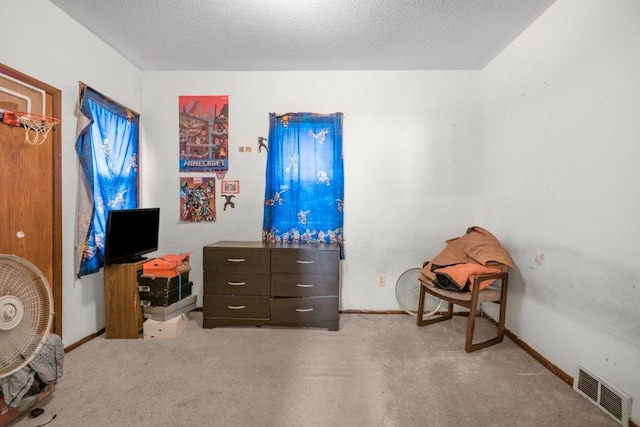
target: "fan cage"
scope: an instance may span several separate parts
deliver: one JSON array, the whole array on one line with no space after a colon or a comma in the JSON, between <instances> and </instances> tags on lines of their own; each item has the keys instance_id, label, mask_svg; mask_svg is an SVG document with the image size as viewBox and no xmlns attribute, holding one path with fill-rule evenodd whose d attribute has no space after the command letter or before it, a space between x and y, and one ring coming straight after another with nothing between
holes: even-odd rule
<instances>
[{"instance_id":1,"label":"fan cage","mask_svg":"<svg viewBox=\"0 0 640 427\"><path fill-rule=\"evenodd\" d=\"M18 256L0 254L0 298L7 296L12 296L16 298L22 303L24 310L22 320L14 327L8 330L0 330L0 340L3 344L0 348L0 378L10 375L28 364L36 355L44 343L53 321L53 301L48 282L42 273L34 264Z\"/></svg>"},{"instance_id":2,"label":"fan cage","mask_svg":"<svg viewBox=\"0 0 640 427\"><path fill-rule=\"evenodd\" d=\"M396 287L395 291L397 300L400 306L404 311L413 316L417 316L419 302L420 286L419 278L421 273L422 268L411 268L400 275L396 283ZM426 294L423 312L423 316L429 317L435 314L439 314L446 310L448 306L447 302L435 297L430 294Z\"/></svg>"}]
</instances>

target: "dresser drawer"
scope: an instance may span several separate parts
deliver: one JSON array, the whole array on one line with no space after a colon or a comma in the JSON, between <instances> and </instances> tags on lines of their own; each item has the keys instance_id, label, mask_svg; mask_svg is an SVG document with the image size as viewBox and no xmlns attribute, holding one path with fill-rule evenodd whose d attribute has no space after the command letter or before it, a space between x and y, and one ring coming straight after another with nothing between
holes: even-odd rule
<instances>
[{"instance_id":1,"label":"dresser drawer","mask_svg":"<svg viewBox=\"0 0 640 427\"><path fill-rule=\"evenodd\" d=\"M270 270L270 251L257 249L243 248L205 248L203 255L203 266L204 270L211 270L231 272L241 272L268 273Z\"/></svg>"},{"instance_id":2,"label":"dresser drawer","mask_svg":"<svg viewBox=\"0 0 640 427\"><path fill-rule=\"evenodd\" d=\"M275 273L271 275L271 297L298 297L321 296L338 296L339 280L337 275L288 274L284 273Z\"/></svg>"},{"instance_id":3,"label":"dresser drawer","mask_svg":"<svg viewBox=\"0 0 640 427\"><path fill-rule=\"evenodd\" d=\"M270 299L266 296L213 296L205 295L203 298L203 317L210 318L224 318L247 319L269 319L270 315Z\"/></svg>"},{"instance_id":4,"label":"dresser drawer","mask_svg":"<svg viewBox=\"0 0 640 427\"><path fill-rule=\"evenodd\" d=\"M282 323L301 322L299 323L327 320L336 320L338 317L338 297L316 297L312 298L271 298L271 323Z\"/></svg>"},{"instance_id":5,"label":"dresser drawer","mask_svg":"<svg viewBox=\"0 0 640 427\"><path fill-rule=\"evenodd\" d=\"M339 266L339 257L340 255L338 250L314 250L292 249L279 249L272 251L271 258L271 273L278 273L315 274L326 274L337 275Z\"/></svg>"},{"instance_id":6,"label":"dresser drawer","mask_svg":"<svg viewBox=\"0 0 640 427\"><path fill-rule=\"evenodd\" d=\"M204 281L203 286L205 295L210 295L214 294L221 295L262 295L269 296L271 292L270 289L270 275L267 273L234 273L206 270L203 274Z\"/></svg>"}]
</instances>

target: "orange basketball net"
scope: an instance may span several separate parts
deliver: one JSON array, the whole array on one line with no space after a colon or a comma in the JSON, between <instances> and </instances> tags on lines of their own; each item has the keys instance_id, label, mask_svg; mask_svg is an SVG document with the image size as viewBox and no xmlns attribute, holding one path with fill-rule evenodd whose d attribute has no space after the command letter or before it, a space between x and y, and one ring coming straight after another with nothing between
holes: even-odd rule
<instances>
[{"instance_id":1,"label":"orange basketball net","mask_svg":"<svg viewBox=\"0 0 640 427\"><path fill-rule=\"evenodd\" d=\"M18 121L25 129L25 142L26 142L32 145L40 145L45 141L49 133L54 126L60 123L60 120L54 117L34 113L20 112L13 112Z\"/></svg>"}]
</instances>

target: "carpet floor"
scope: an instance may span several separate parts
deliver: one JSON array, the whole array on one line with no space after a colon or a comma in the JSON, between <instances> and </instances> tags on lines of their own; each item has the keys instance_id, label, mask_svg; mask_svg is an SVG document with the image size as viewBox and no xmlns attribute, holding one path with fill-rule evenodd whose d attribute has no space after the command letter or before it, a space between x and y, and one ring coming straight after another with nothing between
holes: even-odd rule
<instances>
[{"instance_id":1,"label":"carpet floor","mask_svg":"<svg viewBox=\"0 0 640 427\"><path fill-rule=\"evenodd\" d=\"M456 317L449 321L418 328L413 317L406 315L342 314L338 332L317 329L254 327L202 329L202 312L191 312L189 325L178 337L169 339L107 340L103 335L75 349L65 356L64 374L52 396L40 405L46 412L36 419L20 418L13 426L38 426L57 416L49 426L458 426L618 426L616 422L541 365L506 337L501 344L468 354L463 351L466 317ZM476 338L489 337L496 329L485 319L478 319Z\"/></svg>"}]
</instances>

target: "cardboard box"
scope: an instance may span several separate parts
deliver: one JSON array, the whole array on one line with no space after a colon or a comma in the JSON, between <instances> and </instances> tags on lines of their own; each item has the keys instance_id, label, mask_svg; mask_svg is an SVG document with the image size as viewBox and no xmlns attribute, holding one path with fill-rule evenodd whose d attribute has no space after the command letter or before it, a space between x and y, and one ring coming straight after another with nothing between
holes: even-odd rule
<instances>
[{"instance_id":1,"label":"cardboard box","mask_svg":"<svg viewBox=\"0 0 640 427\"><path fill-rule=\"evenodd\" d=\"M163 255L162 257L156 258L143 264L143 275L148 275L156 277L165 277L169 278L174 277L186 271L190 271L189 262L190 252L176 255L172 254Z\"/></svg>"},{"instance_id":2,"label":"cardboard box","mask_svg":"<svg viewBox=\"0 0 640 427\"><path fill-rule=\"evenodd\" d=\"M143 339L162 338L173 338L179 335L185 329L189 322L188 314L182 314L163 322L150 319L147 319L143 324Z\"/></svg>"},{"instance_id":3,"label":"cardboard box","mask_svg":"<svg viewBox=\"0 0 640 427\"><path fill-rule=\"evenodd\" d=\"M158 321L166 321L180 314L180 308L184 314L195 309L196 307L197 295L191 295L180 301L181 309L178 302L165 307L143 307L143 315L145 319L152 319Z\"/></svg>"}]
</instances>

